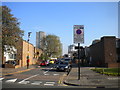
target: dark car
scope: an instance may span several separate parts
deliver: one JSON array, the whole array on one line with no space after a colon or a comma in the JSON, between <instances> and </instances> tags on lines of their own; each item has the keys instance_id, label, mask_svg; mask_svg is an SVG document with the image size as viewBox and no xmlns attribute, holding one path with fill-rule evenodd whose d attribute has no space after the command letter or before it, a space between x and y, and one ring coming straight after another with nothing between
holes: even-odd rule
<instances>
[{"instance_id":1,"label":"dark car","mask_svg":"<svg viewBox=\"0 0 120 90\"><path fill-rule=\"evenodd\" d=\"M67 72L71 70L71 64L67 62L59 62L56 66L56 70L59 71L67 71Z\"/></svg>"},{"instance_id":2,"label":"dark car","mask_svg":"<svg viewBox=\"0 0 120 90\"><path fill-rule=\"evenodd\" d=\"M72 63L72 59L70 58L63 58L59 61L69 62L67 63Z\"/></svg>"}]
</instances>

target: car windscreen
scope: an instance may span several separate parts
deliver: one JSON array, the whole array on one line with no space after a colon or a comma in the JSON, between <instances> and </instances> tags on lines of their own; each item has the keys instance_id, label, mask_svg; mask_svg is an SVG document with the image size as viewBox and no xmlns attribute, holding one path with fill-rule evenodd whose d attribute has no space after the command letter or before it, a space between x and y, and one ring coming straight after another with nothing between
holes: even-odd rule
<instances>
[{"instance_id":1,"label":"car windscreen","mask_svg":"<svg viewBox=\"0 0 120 90\"><path fill-rule=\"evenodd\" d=\"M65 61L70 61L70 59L65 59Z\"/></svg>"},{"instance_id":2,"label":"car windscreen","mask_svg":"<svg viewBox=\"0 0 120 90\"><path fill-rule=\"evenodd\" d=\"M67 65L69 63L65 62L61 62L58 64L63 64Z\"/></svg>"}]
</instances>

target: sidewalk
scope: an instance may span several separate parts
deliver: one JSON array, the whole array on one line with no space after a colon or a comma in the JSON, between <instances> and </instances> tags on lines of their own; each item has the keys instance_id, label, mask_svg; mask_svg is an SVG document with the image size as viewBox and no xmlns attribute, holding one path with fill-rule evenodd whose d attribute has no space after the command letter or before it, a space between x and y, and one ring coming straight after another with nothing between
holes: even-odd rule
<instances>
[{"instance_id":1,"label":"sidewalk","mask_svg":"<svg viewBox=\"0 0 120 90\"><path fill-rule=\"evenodd\" d=\"M30 65L28 70L26 66L25 67L15 68L17 69L11 68L1 68L1 69L0 72L1 70L1 75L9 75L14 73L25 72L23 71L28 71L37 67L37 65Z\"/></svg>"},{"instance_id":2,"label":"sidewalk","mask_svg":"<svg viewBox=\"0 0 120 90\"><path fill-rule=\"evenodd\" d=\"M89 69L92 67L81 67L80 70L81 74L80 76L80 80L78 80L78 68L76 67L77 68L72 68L71 72L69 74L64 81L64 84L75 86L78 86L84 88L118 88L118 80L120 80L120 76L119 78L115 76L112 76L102 75L91 70Z\"/></svg>"}]
</instances>

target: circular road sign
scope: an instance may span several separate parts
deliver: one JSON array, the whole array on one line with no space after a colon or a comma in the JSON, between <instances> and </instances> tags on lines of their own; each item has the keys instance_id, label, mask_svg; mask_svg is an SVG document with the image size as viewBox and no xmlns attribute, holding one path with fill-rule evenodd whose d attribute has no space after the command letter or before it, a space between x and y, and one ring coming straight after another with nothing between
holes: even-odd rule
<instances>
[{"instance_id":1,"label":"circular road sign","mask_svg":"<svg viewBox=\"0 0 120 90\"><path fill-rule=\"evenodd\" d=\"M76 32L77 34L81 34L83 32L79 29L77 29Z\"/></svg>"}]
</instances>

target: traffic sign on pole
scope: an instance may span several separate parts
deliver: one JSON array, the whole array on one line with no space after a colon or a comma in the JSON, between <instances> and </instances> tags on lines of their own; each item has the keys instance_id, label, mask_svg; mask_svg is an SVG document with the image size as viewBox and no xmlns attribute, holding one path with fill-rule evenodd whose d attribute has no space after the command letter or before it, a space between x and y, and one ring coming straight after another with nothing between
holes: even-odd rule
<instances>
[{"instance_id":1,"label":"traffic sign on pole","mask_svg":"<svg viewBox=\"0 0 120 90\"><path fill-rule=\"evenodd\" d=\"M80 43L84 43L84 25L74 25L73 29L74 33L74 43L78 43L78 47L74 47L77 49L78 49L78 80L80 80L80 50L81 46L80 48Z\"/></svg>"},{"instance_id":2,"label":"traffic sign on pole","mask_svg":"<svg viewBox=\"0 0 120 90\"><path fill-rule=\"evenodd\" d=\"M84 43L84 25L74 25L73 29L74 31L74 43Z\"/></svg>"}]
</instances>

